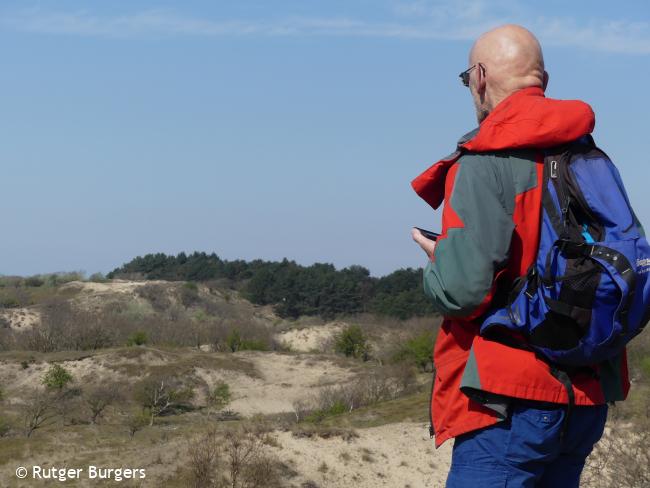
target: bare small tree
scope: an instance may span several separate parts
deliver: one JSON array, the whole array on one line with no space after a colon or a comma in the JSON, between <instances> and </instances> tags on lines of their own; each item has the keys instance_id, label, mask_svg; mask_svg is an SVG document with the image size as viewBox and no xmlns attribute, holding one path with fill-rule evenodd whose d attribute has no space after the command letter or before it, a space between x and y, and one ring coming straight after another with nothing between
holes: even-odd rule
<instances>
[{"instance_id":1,"label":"bare small tree","mask_svg":"<svg viewBox=\"0 0 650 488\"><path fill-rule=\"evenodd\" d=\"M234 488L270 488L280 486L278 473L274 461L264 453L264 446L267 442L268 433L258 433L245 430L233 430L224 434L223 447L230 480L229 487Z\"/></svg>"},{"instance_id":2,"label":"bare small tree","mask_svg":"<svg viewBox=\"0 0 650 488\"><path fill-rule=\"evenodd\" d=\"M56 394L52 392L41 389L36 389L28 392L23 409L23 415L26 437L31 437L34 431L38 429L51 424L55 419L57 415L57 411L55 407L56 399Z\"/></svg>"},{"instance_id":3,"label":"bare small tree","mask_svg":"<svg viewBox=\"0 0 650 488\"><path fill-rule=\"evenodd\" d=\"M228 457L228 464L231 481L233 488L239 486L239 481L245 467L249 463L253 461L258 454L263 445L260 439L246 435L242 435L238 432L228 432L225 436L225 447Z\"/></svg>"},{"instance_id":4,"label":"bare small tree","mask_svg":"<svg viewBox=\"0 0 650 488\"><path fill-rule=\"evenodd\" d=\"M85 405L90 412L90 417L91 423L96 424L98 420L102 415L107 407L122 398L117 384L113 383L109 384L105 385L100 384L90 389L84 391L83 396L83 400Z\"/></svg>"},{"instance_id":5,"label":"bare small tree","mask_svg":"<svg viewBox=\"0 0 650 488\"><path fill-rule=\"evenodd\" d=\"M310 402L304 399L297 399L292 404L293 411L297 422L303 421L308 414L313 410L313 408Z\"/></svg>"},{"instance_id":6,"label":"bare small tree","mask_svg":"<svg viewBox=\"0 0 650 488\"><path fill-rule=\"evenodd\" d=\"M129 433L131 440L135 436L136 432L140 430L146 426L149 422L149 414L145 409L145 411L134 413L129 416L126 424L128 428Z\"/></svg>"},{"instance_id":7,"label":"bare small tree","mask_svg":"<svg viewBox=\"0 0 650 488\"><path fill-rule=\"evenodd\" d=\"M189 456L189 464L194 488L208 488L221 485L225 485L225 480L218 478L222 462L221 442L215 430L211 430L198 440L192 441L189 446L188 452Z\"/></svg>"},{"instance_id":8,"label":"bare small tree","mask_svg":"<svg viewBox=\"0 0 650 488\"><path fill-rule=\"evenodd\" d=\"M155 417L168 413L178 406L191 399L193 395L192 389L184 387L179 379L165 376L144 378L137 387L135 397L142 407L149 412L150 418L149 425L153 425Z\"/></svg>"},{"instance_id":9,"label":"bare small tree","mask_svg":"<svg viewBox=\"0 0 650 488\"><path fill-rule=\"evenodd\" d=\"M212 430L199 439L193 442L188 451L190 459L190 467L195 488L217 487L222 488L277 488L281 486L276 460L264 453L264 446L268 441L268 433L243 429L229 430L221 435Z\"/></svg>"}]
</instances>

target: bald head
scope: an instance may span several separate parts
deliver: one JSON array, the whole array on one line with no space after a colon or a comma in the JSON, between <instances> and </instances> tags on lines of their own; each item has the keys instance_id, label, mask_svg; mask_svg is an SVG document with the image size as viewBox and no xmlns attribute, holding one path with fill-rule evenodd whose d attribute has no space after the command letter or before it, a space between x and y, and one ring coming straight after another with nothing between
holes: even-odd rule
<instances>
[{"instance_id":1,"label":"bald head","mask_svg":"<svg viewBox=\"0 0 650 488\"><path fill-rule=\"evenodd\" d=\"M480 63L484 69L474 70L471 76L470 86L477 110L479 122L502 100L519 89L536 86L545 89L548 77L544 69L544 62L541 47L538 41L531 32L521 26L509 24L494 29L485 33L478 38L471 49L469 59L469 65L473 66Z\"/></svg>"}]
</instances>

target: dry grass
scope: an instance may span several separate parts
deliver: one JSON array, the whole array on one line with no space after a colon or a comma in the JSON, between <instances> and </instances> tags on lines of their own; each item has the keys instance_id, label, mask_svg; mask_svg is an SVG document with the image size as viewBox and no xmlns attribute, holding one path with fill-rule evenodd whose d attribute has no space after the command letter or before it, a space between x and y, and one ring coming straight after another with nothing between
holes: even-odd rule
<instances>
[{"instance_id":1,"label":"dry grass","mask_svg":"<svg viewBox=\"0 0 650 488\"><path fill-rule=\"evenodd\" d=\"M650 486L650 420L645 419L645 422L627 423L617 420L608 422L606 432L589 457L581 481L581 486L588 488L608 488L616 486L618 488L642 488Z\"/></svg>"},{"instance_id":2,"label":"dry grass","mask_svg":"<svg viewBox=\"0 0 650 488\"><path fill-rule=\"evenodd\" d=\"M192 443L188 448L189 466L189 480L192 486L199 488L273 488L282 486L279 461L269 454L264 447L267 443L264 439L269 435L240 428L222 432L211 430Z\"/></svg>"},{"instance_id":3,"label":"dry grass","mask_svg":"<svg viewBox=\"0 0 650 488\"><path fill-rule=\"evenodd\" d=\"M140 377L147 374L162 375L176 374L181 376L192 374L196 368L201 368L213 370L226 370L240 372L251 377L259 377L260 373L251 362L228 353L211 353L189 348L171 348L133 347L131 348L122 348L115 350L115 361L108 362L108 367L120 373L133 377Z\"/></svg>"}]
</instances>

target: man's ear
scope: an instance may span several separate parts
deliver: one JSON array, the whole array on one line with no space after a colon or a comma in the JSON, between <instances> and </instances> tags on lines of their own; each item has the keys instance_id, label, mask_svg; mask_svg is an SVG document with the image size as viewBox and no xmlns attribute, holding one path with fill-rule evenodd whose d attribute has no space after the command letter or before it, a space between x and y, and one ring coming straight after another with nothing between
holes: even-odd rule
<instances>
[{"instance_id":1,"label":"man's ear","mask_svg":"<svg viewBox=\"0 0 650 488\"><path fill-rule=\"evenodd\" d=\"M477 93L483 97L485 93L486 89L486 85L485 68L480 62L477 68Z\"/></svg>"},{"instance_id":2,"label":"man's ear","mask_svg":"<svg viewBox=\"0 0 650 488\"><path fill-rule=\"evenodd\" d=\"M547 71L544 71L543 76L543 85L542 87L545 92L549 79L549 75Z\"/></svg>"}]
</instances>

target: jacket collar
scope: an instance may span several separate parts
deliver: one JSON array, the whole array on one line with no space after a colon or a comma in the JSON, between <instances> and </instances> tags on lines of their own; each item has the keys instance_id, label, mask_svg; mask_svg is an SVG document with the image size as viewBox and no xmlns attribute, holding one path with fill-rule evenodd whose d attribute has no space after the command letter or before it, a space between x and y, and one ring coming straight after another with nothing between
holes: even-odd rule
<instances>
[{"instance_id":1,"label":"jacket collar","mask_svg":"<svg viewBox=\"0 0 650 488\"><path fill-rule=\"evenodd\" d=\"M433 165L413 180L411 184L416 193L435 209L439 207L444 198L446 174L449 169L458 159L464 151L485 152L521 148L547 148L572 141L592 132L595 124L595 116L590 106L582 101L574 100L558 100L546 98L542 89L538 87L529 87L515 92L499 103L477 128L464 135L458 142L456 151Z\"/></svg>"},{"instance_id":2,"label":"jacket collar","mask_svg":"<svg viewBox=\"0 0 650 488\"><path fill-rule=\"evenodd\" d=\"M570 142L592 132L595 124L595 117L590 105L578 100L558 100L546 98L542 89L538 87L530 87L516 91L499 103L483 121L474 135L468 134L459 140L459 146L469 151L480 152L522 148L547 148Z\"/></svg>"}]
</instances>

